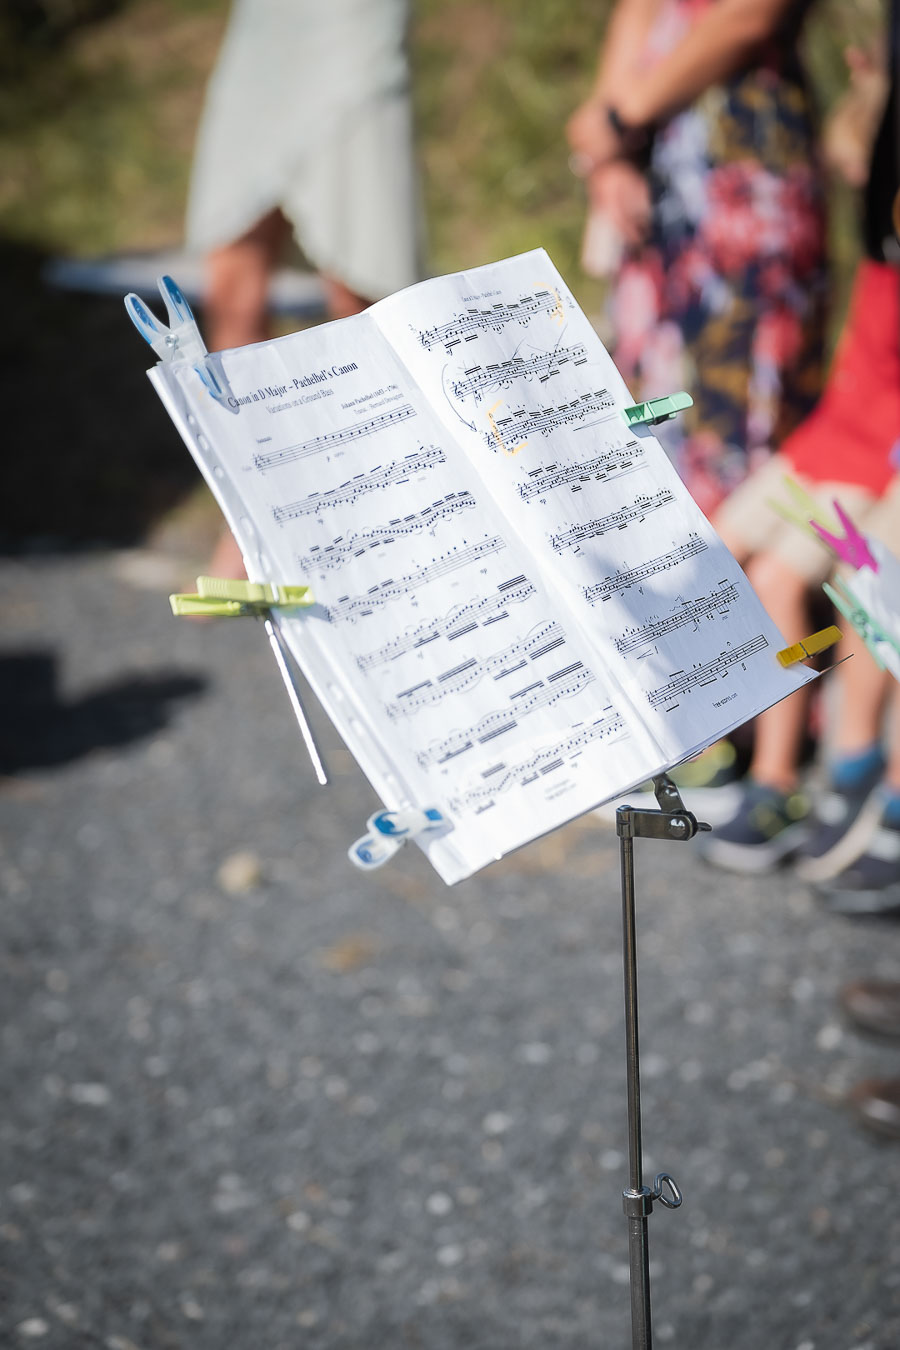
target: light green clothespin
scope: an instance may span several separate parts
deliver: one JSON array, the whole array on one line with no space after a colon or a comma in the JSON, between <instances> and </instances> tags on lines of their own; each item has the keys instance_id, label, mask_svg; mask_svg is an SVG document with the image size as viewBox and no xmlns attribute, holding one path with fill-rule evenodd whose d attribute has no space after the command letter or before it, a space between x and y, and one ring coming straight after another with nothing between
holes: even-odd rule
<instances>
[{"instance_id":1,"label":"light green clothespin","mask_svg":"<svg viewBox=\"0 0 900 1350\"><path fill-rule=\"evenodd\" d=\"M171 611L178 617L218 617L261 616L273 608L287 608L308 607L315 603L310 587L294 585L279 585L201 576L197 580L197 594L177 594L170 596Z\"/></svg>"},{"instance_id":2,"label":"light green clothespin","mask_svg":"<svg viewBox=\"0 0 900 1350\"><path fill-rule=\"evenodd\" d=\"M198 592L193 594L174 594L169 597L173 614L179 617L227 617L252 616L262 620L275 659L285 684L292 707L319 783L324 786L328 781L326 768L304 708L300 686L293 669L292 653L271 611L311 607L315 602L311 589L306 586L273 584L200 576L197 580Z\"/></svg>"},{"instance_id":3,"label":"light green clothespin","mask_svg":"<svg viewBox=\"0 0 900 1350\"><path fill-rule=\"evenodd\" d=\"M652 426L669 419L693 405L693 397L682 391L669 396L653 399L625 408L622 412L629 427L644 424Z\"/></svg>"},{"instance_id":4,"label":"light green clothespin","mask_svg":"<svg viewBox=\"0 0 900 1350\"><path fill-rule=\"evenodd\" d=\"M787 475L783 475L783 481L797 509L793 509L774 498L766 498L766 504L784 520L800 529L821 544L822 538L813 527L811 522L815 520L831 533L840 529L840 524L835 514L827 510L798 483Z\"/></svg>"}]
</instances>

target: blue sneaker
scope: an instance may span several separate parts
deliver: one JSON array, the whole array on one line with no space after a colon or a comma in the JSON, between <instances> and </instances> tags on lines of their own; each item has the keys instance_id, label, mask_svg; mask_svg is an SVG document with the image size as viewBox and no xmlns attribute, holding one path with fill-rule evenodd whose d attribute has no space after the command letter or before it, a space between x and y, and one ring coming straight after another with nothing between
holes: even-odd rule
<instances>
[{"instance_id":1,"label":"blue sneaker","mask_svg":"<svg viewBox=\"0 0 900 1350\"><path fill-rule=\"evenodd\" d=\"M760 873L771 870L797 850L808 836L809 802L800 792L786 793L748 779L741 787L740 797L734 814L720 826L698 839L698 848L704 860L725 870L747 874Z\"/></svg>"},{"instance_id":2,"label":"blue sneaker","mask_svg":"<svg viewBox=\"0 0 900 1350\"><path fill-rule=\"evenodd\" d=\"M882 814L872 830L861 854L846 868L830 880L815 887L816 893L826 909L833 913L864 916L900 917L900 824L888 819Z\"/></svg>"},{"instance_id":3,"label":"blue sneaker","mask_svg":"<svg viewBox=\"0 0 900 1350\"><path fill-rule=\"evenodd\" d=\"M800 848L795 859L796 873L805 881L816 883L833 878L855 861L862 853L881 815L882 803L878 789L884 769L884 756L878 751L869 754L861 771L850 775L841 772L840 763L833 770L829 786L813 795L810 819L810 835Z\"/></svg>"}]
</instances>

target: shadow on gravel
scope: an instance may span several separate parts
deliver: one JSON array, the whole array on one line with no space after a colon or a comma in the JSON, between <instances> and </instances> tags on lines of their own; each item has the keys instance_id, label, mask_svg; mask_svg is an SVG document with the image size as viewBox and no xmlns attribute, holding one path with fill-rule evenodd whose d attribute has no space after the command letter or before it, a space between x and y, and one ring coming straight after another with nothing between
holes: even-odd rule
<instances>
[{"instance_id":1,"label":"shadow on gravel","mask_svg":"<svg viewBox=\"0 0 900 1350\"><path fill-rule=\"evenodd\" d=\"M0 497L0 553L66 551L98 545L129 546L143 541L151 527L196 488L199 478L191 458L144 374L155 358L128 321L122 299L56 292L41 282L42 253L0 237L0 282L6 319L0 331L0 402L6 434L3 493Z\"/></svg>"},{"instance_id":2,"label":"shadow on gravel","mask_svg":"<svg viewBox=\"0 0 900 1350\"><path fill-rule=\"evenodd\" d=\"M31 768L46 768L76 760L96 749L116 747L153 734L167 725L175 701L200 695L209 684L204 678L188 673L163 669L154 674L122 678L70 703L61 698L58 688L58 662L51 651L24 651L0 656L0 773L10 775Z\"/></svg>"}]
</instances>

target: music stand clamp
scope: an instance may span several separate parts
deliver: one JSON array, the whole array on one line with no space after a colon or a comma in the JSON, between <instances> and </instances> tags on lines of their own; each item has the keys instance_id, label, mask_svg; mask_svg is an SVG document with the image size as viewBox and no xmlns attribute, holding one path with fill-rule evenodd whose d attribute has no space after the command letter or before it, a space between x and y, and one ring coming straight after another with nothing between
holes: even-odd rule
<instances>
[{"instance_id":1,"label":"music stand clamp","mask_svg":"<svg viewBox=\"0 0 900 1350\"><path fill-rule=\"evenodd\" d=\"M666 1172L658 1173L652 1190L643 1183L638 1013L633 840L639 838L687 841L700 831L711 829L685 808L676 785L665 773L652 780L659 810L641 810L625 804L616 810L616 831L620 841L622 899L629 1164L629 1186L623 1193L623 1209L629 1225L629 1253L633 1350L652 1350L648 1236L648 1220L655 1200L670 1210L681 1206L683 1196L673 1178Z\"/></svg>"}]
</instances>

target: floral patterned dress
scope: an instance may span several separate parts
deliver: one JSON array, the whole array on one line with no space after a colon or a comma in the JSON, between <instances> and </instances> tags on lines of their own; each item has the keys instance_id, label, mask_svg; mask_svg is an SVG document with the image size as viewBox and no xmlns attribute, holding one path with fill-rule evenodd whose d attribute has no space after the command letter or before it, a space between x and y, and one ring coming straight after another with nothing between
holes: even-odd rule
<instances>
[{"instance_id":1,"label":"floral patterned dress","mask_svg":"<svg viewBox=\"0 0 900 1350\"><path fill-rule=\"evenodd\" d=\"M693 497L707 514L768 456L815 405L822 379L826 300L824 190L817 163L810 101L796 53L796 37L809 0L798 0L779 36L758 63L705 92L695 104L666 123L655 136L649 168L653 207L650 234L644 247L626 257L611 296L616 362L637 397L648 398L684 389L694 397L694 409L662 427L662 440ZM650 62L670 48L713 0L665 0L646 53Z\"/></svg>"}]
</instances>

